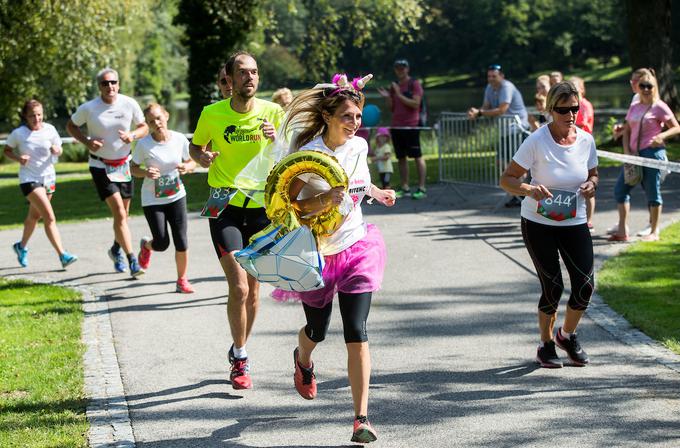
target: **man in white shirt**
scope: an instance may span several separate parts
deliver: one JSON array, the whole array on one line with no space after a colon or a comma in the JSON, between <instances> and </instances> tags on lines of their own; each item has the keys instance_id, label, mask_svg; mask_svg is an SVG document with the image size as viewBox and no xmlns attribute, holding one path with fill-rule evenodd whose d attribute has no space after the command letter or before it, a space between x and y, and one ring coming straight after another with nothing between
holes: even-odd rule
<instances>
[{"instance_id":1,"label":"man in white shirt","mask_svg":"<svg viewBox=\"0 0 680 448\"><path fill-rule=\"evenodd\" d=\"M127 223L133 188L129 167L131 143L147 135L148 131L141 108L133 98L119 94L119 74L111 68L105 68L96 75L100 96L79 106L66 125L68 133L89 149L89 164L91 174L101 200L106 202L112 213L115 240L108 253L113 262L116 271L125 273L126 269L123 253L127 255L131 276L136 277L144 273L140 267L133 252L130 231ZM86 124L87 134L80 130Z\"/></svg>"}]
</instances>

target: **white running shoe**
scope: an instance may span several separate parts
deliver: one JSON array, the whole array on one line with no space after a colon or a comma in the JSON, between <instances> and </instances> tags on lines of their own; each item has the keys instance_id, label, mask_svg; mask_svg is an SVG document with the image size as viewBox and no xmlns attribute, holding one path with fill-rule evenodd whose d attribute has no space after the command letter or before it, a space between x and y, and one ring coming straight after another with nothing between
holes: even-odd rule
<instances>
[{"instance_id":1,"label":"white running shoe","mask_svg":"<svg viewBox=\"0 0 680 448\"><path fill-rule=\"evenodd\" d=\"M645 228L639 231L636 235L639 237L644 237L650 235L652 230L651 227L652 226L648 224Z\"/></svg>"}]
</instances>

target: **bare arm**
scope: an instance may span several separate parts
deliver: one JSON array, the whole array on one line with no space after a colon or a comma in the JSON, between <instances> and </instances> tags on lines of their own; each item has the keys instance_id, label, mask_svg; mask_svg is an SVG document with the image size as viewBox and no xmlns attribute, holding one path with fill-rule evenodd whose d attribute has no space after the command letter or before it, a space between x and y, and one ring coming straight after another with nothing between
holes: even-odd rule
<instances>
[{"instance_id":1,"label":"bare arm","mask_svg":"<svg viewBox=\"0 0 680 448\"><path fill-rule=\"evenodd\" d=\"M527 170L518 164L513 160L503 173L500 180L500 186L507 192L513 195L522 196L530 196L536 200L540 200L547 197L552 197L552 193L543 185L532 185L522 182L521 178L526 174Z\"/></svg>"},{"instance_id":2,"label":"bare arm","mask_svg":"<svg viewBox=\"0 0 680 448\"><path fill-rule=\"evenodd\" d=\"M119 131L119 135L122 141L126 143L130 143L135 140L140 139L144 137L148 134L149 129L147 124L144 122L142 123L138 123L135 129L129 132Z\"/></svg>"},{"instance_id":3,"label":"bare arm","mask_svg":"<svg viewBox=\"0 0 680 448\"><path fill-rule=\"evenodd\" d=\"M653 146L659 147L664 146L664 140L680 133L680 126L677 120L673 117L665 122L666 127L666 131L660 133L655 136L652 141Z\"/></svg>"},{"instance_id":4,"label":"bare arm","mask_svg":"<svg viewBox=\"0 0 680 448\"><path fill-rule=\"evenodd\" d=\"M103 145L103 140L96 138L91 138L84 134L80 128L73 121L69 119L66 126L66 129L69 134L79 142L85 146L89 151L94 152L98 151Z\"/></svg>"},{"instance_id":5,"label":"bare arm","mask_svg":"<svg viewBox=\"0 0 680 448\"><path fill-rule=\"evenodd\" d=\"M317 214L326 210L332 206L336 206L341 204L344 196L344 187L336 187L326 192L318 194L310 198L300 200L296 198L306 183L300 179L296 179L291 182L289 193L291 199L291 203L295 209L307 215Z\"/></svg>"},{"instance_id":6,"label":"bare arm","mask_svg":"<svg viewBox=\"0 0 680 448\"><path fill-rule=\"evenodd\" d=\"M206 150L206 146L202 146L196 145L190 142L189 150L191 158L204 168L209 168L212 163L217 156L219 156L219 152L215 152Z\"/></svg>"},{"instance_id":7,"label":"bare arm","mask_svg":"<svg viewBox=\"0 0 680 448\"><path fill-rule=\"evenodd\" d=\"M628 122L625 122L623 126L622 138L623 150L624 154L631 154L630 149L630 126Z\"/></svg>"},{"instance_id":8,"label":"bare arm","mask_svg":"<svg viewBox=\"0 0 680 448\"><path fill-rule=\"evenodd\" d=\"M6 145L4 149L4 154L6 157L19 163L22 165L24 165L30 160L30 156L26 155L18 156L14 153L14 149L8 145Z\"/></svg>"}]
</instances>

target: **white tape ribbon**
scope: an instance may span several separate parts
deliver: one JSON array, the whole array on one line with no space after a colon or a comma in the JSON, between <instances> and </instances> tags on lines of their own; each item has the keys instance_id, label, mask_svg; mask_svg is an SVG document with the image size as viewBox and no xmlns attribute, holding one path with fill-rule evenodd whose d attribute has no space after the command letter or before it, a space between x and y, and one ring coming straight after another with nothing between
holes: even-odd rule
<instances>
[{"instance_id":1,"label":"white tape ribbon","mask_svg":"<svg viewBox=\"0 0 680 448\"><path fill-rule=\"evenodd\" d=\"M601 150L597 150L598 157L602 157L622 162L651 168L655 168L664 171L680 173L680 163L653 159L630 155L615 153Z\"/></svg>"}]
</instances>

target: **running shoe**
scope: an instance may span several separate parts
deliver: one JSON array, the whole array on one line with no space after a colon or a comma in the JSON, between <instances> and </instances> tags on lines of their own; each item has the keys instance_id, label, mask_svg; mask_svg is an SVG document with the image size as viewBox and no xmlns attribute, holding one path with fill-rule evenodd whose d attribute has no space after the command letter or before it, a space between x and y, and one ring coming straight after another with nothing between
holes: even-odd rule
<instances>
[{"instance_id":1,"label":"running shoe","mask_svg":"<svg viewBox=\"0 0 680 448\"><path fill-rule=\"evenodd\" d=\"M78 257L65 251L59 257L62 267L65 268L78 260Z\"/></svg>"},{"instance_id":2,"label":"running shoe","mask_svg":"<svg viewBox=\"0 0 680 448\"><path fill-rule=\"evenodd\" d=\"M111 247L108 252L108 257L112 260L114 264L114 268L116 272L122 273L127 271L125 264L125 260L122 251L119 249L117 253L114 253Z\"/></svg>"},{"instance_id":3,"label":"running shoe","mask_svg":"<svg viewBox=\"0 0 680 448\"><path fill-rule=\"evenodd\" d=\"M636 236L640 237L644 237L650 235L652 232L651 226L649 223L645 228L636 233Z\"/></svg>"},{"instance_id":4,"label":"running shoe","mask_svg":"<svg viewBox=\"0 0 680 448\"><path fill-rule=\"evenodd\" d=\"M152 240L150 237L143 237L140 241L140 251L138 255L138 260L140 267L144 270L148 269L150 263L150 259L152 251L146 248L146 243Z\"/></svg>"},{"instance_id":5,"label":"running shoe","mask_svg":"<svg viewBox=\"0 0 680 448\"><path fill-rule=\"evenodd\" d=\"M555 347L555 343L553 340L544 343L543 347L539 346L537 350L536 361L541 367L546 368L562 368L564 363L558 358Z\"/></svg>"},{"instance_id":6,"label":"running shoe","mask_svg":"<svg viewBox=\"0 0 680 448\"><path fill-rule=\"evenodd\" d=\"M230 379L233 389L237 390L248 389L252 389L252 381L249 372L249 365L248 358L236 358L233 353L233 344L229 351L229 361L231 365Z\"/></svg>"},{"instance_id":7,"label":"running shoe","mask_svg":"<svg viewBox=\"0 0 680 448\"><path fill-rule=\"evenodd\" d=\"M186 277L182 277L177 280L176 285L176 292L178 293L182 293L187 294L194 293L194 290L189 282Z\"/></svg>"},{"instance_id":8,"label":"running shoe","mask_svg":"<svg viewBox=\"0 0 680 448\"><path fill-rule=\"evenodd\" d=\"M132 256L132 257L129 262L130 273L133 278L139 277L145 273L145 270L141 268L138 261L136 257Z\"/></svg>"},{"instance_id":9,"label":"running shoe","mask_svg":"<svg viewBox=\"0 0 680 448\"><path fill-rule=\"evenodd\" d=\"M297 347L294 351L294 363L295 367L294 378L294 383L297 391L303 399L311 400L315 398L317 394L317 387L313 364L308 368L301 366L298 360L299 349Z\"/></svg>"},{"instance_id":10,"label":"running shoe","mask_svg":"<svg viewBox=\"0 0 680 448\"><path fill-rule=\"evenodd\" d=\"M411 195L412 199L417 200L425 198L427 195L425 190L420 188L419 188Z\"/></svg>"},{"instance_id":11,"label":"running shoe","mask_svg":"<svg viewBox=\"0 0 680 448\"><path fill-rule=\"evenodd\" d=\"M564 338L561 333L561 326L557 331L555 339L555 344L560 348L566 352L573 365L582 367L589 363L589 358L585 351L581 347L577 337L576 333L572 333L569 338Z\"/></svg>"},{"instance_id":12,"label":"running shoe","mask_svg":"<svg viewBox=\"0 0 680 448\"><path fill-rule=\"evenodd\" d=\"M27 261L28 253L28 249L21 246L21 242L16 242L12 247L17 256L18 263L23 267L27 267L28 265L28 259Z\"/></svg>"},{"instance_id":13,"label":"running shoe","mask_svg":"<svg viewBox=\"0 0 680 448\"><path fill-rule=\"evenodd\" d=\"M410 189L399 188L395 193L396 198L400 198L407 197L411 196L411 193Z\"/></svg>"},{"instance_id":14,"label":"running shoe","mask_svg":"<svg viewBox=\"0 0 680 448\"><path fill-rule=\"evenodd\" d=\"M364 443L368 443L373 442L377 440L377 434L376 432L368 420L366 416L359 416L355 418L353 428L353 434L351 440L353 442Z\"/></svg>"}]
</instances>

